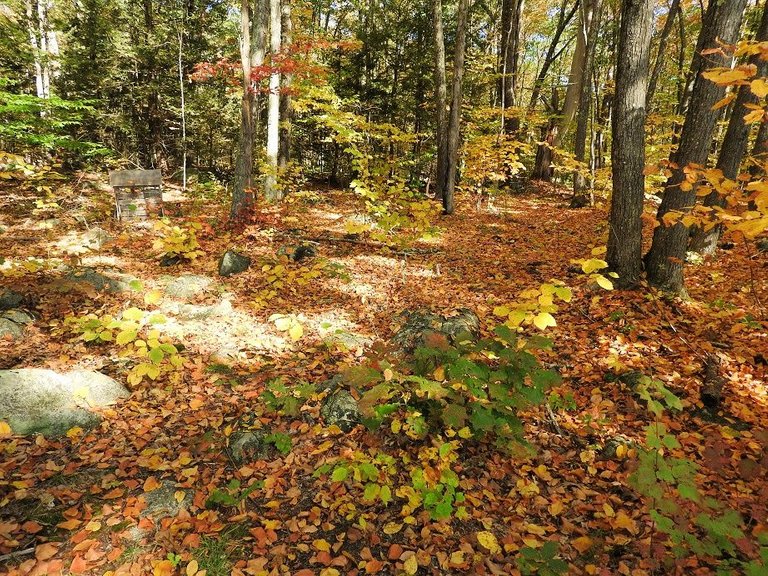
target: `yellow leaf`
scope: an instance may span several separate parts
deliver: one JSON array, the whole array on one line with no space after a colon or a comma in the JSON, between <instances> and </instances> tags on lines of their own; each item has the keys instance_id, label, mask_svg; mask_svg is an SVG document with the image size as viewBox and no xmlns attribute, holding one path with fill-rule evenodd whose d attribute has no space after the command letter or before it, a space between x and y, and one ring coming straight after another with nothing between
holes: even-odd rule
<instances>
[{"instance_id":1,"label":"yellow leaf","mask_svg":"<svg viewBox=\"0 0 768 576\"><path fill-rule=\"evenodd\" d=\"M714 111L726 106L735 99L736 95L734 92L728 94L723 98L713 105L711 109Z\"/></svg>"},{"instance_id":2,"label":"yellow leaf","mask_svg":"<svg viewBox=\"0 0 768 576\"><path fill-rule=\"evenodd\" d=\"M753 94L755 94L759 98L764 98L768 93L768 82L763 78L757 78L759 79L752 80L750 84L750 88Z\"/></svg>"},{"instance_id":3,"label":"yellow leaf","mask_svg":"<svg viewBox=\"0 0 768 576\"><path fill-rule=\"evenodd\" d=\"M582 264L582 269L585 274L590 274L596 271L607 267L609 265L604 260L595 258L594 258L583 261Z\"/></svg>"},{"instance_id":4,"label":"yellow leaf","mask_svg":"<svg viewBox=\"0 0 768 576\"><path fill-rule=\"evenodd\" d=\"M398 532L402 529L403 525L398 523L393 522L389 522L384 525L383 530L385 534L390 535L394 534Z\"/></svg>"},{"instance_id":5,"label":"yellow leaf","mask_svg":"<svg viewBox=\"0 0 768 576\"><path fill-rule=\"evenodd\" d=\"M418 569L418 565L417 560L415 555L414 555L407 558L404 562L403 568L407 575L415 575Z\"/></svg>"},{"instance_id":6,"label":"yellow leaf","mask_svg":"<svg viewBox=\"0 0 768 576\"><path fill-rule=\"evenodd\" d=\"M615 512L613 508L608 503L604 503L603 506L603 510L606 517L611 517L615 516Z\"/></svg>"},{"instance_id":7,"label":"yellow leaf","mask_svg":"<svg viewBox=\"0 0 768 576\"><path fill-rule=\"evenodd\" d=\"M573 540L572 543L573 547L578 551L583 554L591 547L593 543L592 539L587 536L583 536Z\"/></svg>"},{"instance_id":8,"label":"yellow leaf","mask_svg":"<svg viewBox=\"0 0 768 576\"><path fill-rule=\"evenodd\" d=\"M613 290L614 287L612 281L604 276L599 274L594 274L593 278L597 284L597 285L606 290Z\"/></svg>"},{"instance_id":9,"label":"yellow leaf","mask_svg":"<svg viewBox=\"0 0 768 576\"><path fill-rule=\"evenodd\" d=\"M620 459L624 458L624 456L626 456L628 450L626 445L624 444L619 444L616 449L616 456Z\"/></svg>"},{"instance_id":10,"label":"yellow leaf","mask_svg":"<svg viewBox=\"0 0 768 576\"><path fill-rule=\"evenodd\" d=\"M733 69L723 68L715 68L702 73L703 77L714 82L720 86L724 86L741 82L755 75L756 67L753 65L746 66L740 66Z\"/></svg>"},{"instance_id":11,"label":"yellow leaf","mask_svg":"<svg viewBox=\"0 0 768 576\"><path fill-rule=\"evenodd\" d=\"M546 530L544 527L533 524L527 524L526 529L529 533L537 535L542 536L546 535Z\"/></svg>"},{"instance_id":12,"label":"yellow leaf","mask_svg":"<svg viewBox=\"0 0 768 576\"><path fill-rule=\"evenodd\" d=\"M481 531L476 533L477 539L481 546L487 550L492 554L498 553L501 549L496 538L494 534L488 531Z\"/></svg>"},{"instance_id":13,"label":"yellow leaf","mask_svg":"<svg viewBox=\"0 0 768 576\"><path fill-rule=\"evenodd\" d=\"M636 521L631 518L621 509L611 523L614 528L618 528L625 529L632 534L638 534L638 529Z\"/></svg>"},{"instance_id":14,"label":"yellow leaf","mask_svg":"<svg viewBox=\"0 0 768 576\"><path fill-rule=\"evenodd\" d=\"M549 509L550 514L554 516L557 516L562 513L562 512L564 508L563 504L561 501L557 501L550 504Z\"/></svg>"},{"instance_id":15,"label":"yellow leaf","mask_svg":"<svg viewBox=\"0 0 768 576\"><path fill-rule=\"evenodd\" d=\"M325 568L320 572L320 576L340 576L340 572L337 569L333 568Z\"/></svg>"},{"instance_id":16,"label":"yellow leaf","mask_svg":"<svg viewBox=\"0 0 768 576\"><path fill-rule=\"evenodd\" d=\"M164 560L157 563L154 568L153 572L154 576L171 576L175 570L173 564L168 560Z\"/></svg>"},{"instance_id":17,"label":"yellow leaf","mask_svg":"<svg viewBox=\"0 0 768 576\"><path fill-rule=\"evenodd\" d=\"M304 334L303 327L299 322L295 322L289 330L289 335L293 341L297 341L302 338L303 334Z\"/></svg>"},{"instance_id":18,"label":"yellow leaf","mask_svg":"<svg viewBox=\"0 0 768 576\"><path fill-rule=\"evenodd\" d=\"M320 551L329 552L330 550L330 544L326 540L322 539L315 539L313 542L313 546L316 550Z\"/></svg>"},{"instance_id":19,"label":"yellow leaf","mask_svg":"<svg viewBox=\"0 0 768 576\"><path fill-rule=\"evenodd\" d=\"M440 366L434 370L433 375L434 380L438 381L442 381L445 380L445 368L444 366Z\"/></svg>"},{"instance_id":20,"label":"yellow leaf","mask_svg":"<svg viewBox=\"0 0 768 576\"><path fill-rule=\"evenodd\" d=\"M191 561L190 561L186 568L186 575L189 576L195 576L199 570L199 566L197 560L193 560Z\"/></svg>"},{"instance_id":21,"label":"yellow leaf","mask_svg":"<svg viewBox=\"0 0 768 576\"><path fill-rule=\"evenodd\" d=\"M76 426L71 428L66 432L66 436L72 440L74 440L80 437L83 433L83 429L78 426Z\"/></svg>"},{"instance_id":22,"label":"yellow leaf","mask_svg":"<svg viewBox=\"0 0 768 576\"><path fill-rule=\"evenodd\" d=\"M762 109L754 110L744 116L744 120L745 124L750 124L762 121L766 112Z\"/></svg>"},{"instance_id":23,"label":"yellow leaf","mask_svg":"<svg viewBox=\"0 0 768 576\"><path fill-rule=\"evenodd\" d=\"M274 322L277 329L281 331L285 331L290 329L292 323L291 318L284 316L281 316L274 318Z\"/></svg>"},{"instance_id":24,"label":"yellow leaf","mask_svg":"<svg viewBox=\"0 0 768 576\"><path fill-rule=\"evenodd\" d=\"M9 424L3 421L0 421L0 438L5 437L12 435L12 430Z\"/></svg>"},{"instance_id":25,"label":"yellow leaf","mask_svg":"<svg viewBox=\"0 0 768 576\"><path fill-rule=\"evenodd\" d=\"M510 313L510 309L506 306L498 306L493 309L493 314L499 317L505 317L509 315Z\"/></svg>"},{"instance_id":26,"label":"yellow leaf","mask_svg":"<svg viewBox=\"0 0 768 576\"><path fill-rule=\"evenodd\" d=\"M459 550L452 553L451 554L450 559L450 563L456 565L463 564L464 562L464 552L460 550Z\"/></svg>"},{"instance_id":27,"label":"yellow leaf","mask_svg":"<svg viewBox=\"0 0 768 576\"><path fill-rule=\"evenodd\" d=\"M552 326L556 326L556 322L554 318L550 313L546 312L541 312L534 317L533 322L534 325L541 330L544 330L548 327Z\"/></svg>"},{"instance_id":28,"label":"yellow leaf","mask_svg":"<svg viewBox=\"0 0 768 576\"><path fill-rule=\"evenodd\" d=\"M158 290L151 290L144 295L144 303L148 305L153 305L158 303L162 299L163 295L162 291Z\"/></svg>"},{"instance_id":29,"label":"yellow leaf","mask_svg":"<svg viewBox=\"0 0 768 576\"><path fill-rule=\"evenodd\" d=\"M185 492L181 490L175 491L174 498L175 499L177 503L181 504L184 500L186 496Z\"/></svg>"},{"instance_id":30,"label":"yellow leaf","mask_svg":"<svg viewBox=\"0 0 768 576\"><path fill-rule=\"evenodd\" d=\"M90 521L85 527L85 530L92 532L97 532L101 529L102 525L99 521L98 521L92 520L94 521Z\"/></svg>"}]
</instances>

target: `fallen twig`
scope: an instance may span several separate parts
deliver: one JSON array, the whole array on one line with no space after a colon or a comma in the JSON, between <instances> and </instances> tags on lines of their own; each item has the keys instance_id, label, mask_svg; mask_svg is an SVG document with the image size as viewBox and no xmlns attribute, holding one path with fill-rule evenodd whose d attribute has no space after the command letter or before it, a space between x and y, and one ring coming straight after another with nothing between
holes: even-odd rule
<instances>
[{"instance_id":1,"label":"fallen twig","mask_svg":"<svg viewBox=\"0 0 768 576\"><path fill-rule=\"evenodd\" d=\"M341 242L350 243L377 249L387 249L391 251L395 254L409 256L407 255L421 254L425 255L438 253L442 251L436 248L426 249L415 248L405 249L398 249L398 247L381 242L376 242L351 238L333 237L315 237L311 238L303 237L298 240L308 242L321 242L332 243Z\"/></svg>"},{"instance_id":2,"label":"fallen twig","mask_svg":"<svg viewBox=\"0 0 768 576\"><path fill-rule=\"evenodd\" d=\"M30 554L35 552L36 547L31 547L26 549L16 551L6 554L0 556L0 562L3 562L15 558L23 556Z\"/></svg>"}]
</instances>

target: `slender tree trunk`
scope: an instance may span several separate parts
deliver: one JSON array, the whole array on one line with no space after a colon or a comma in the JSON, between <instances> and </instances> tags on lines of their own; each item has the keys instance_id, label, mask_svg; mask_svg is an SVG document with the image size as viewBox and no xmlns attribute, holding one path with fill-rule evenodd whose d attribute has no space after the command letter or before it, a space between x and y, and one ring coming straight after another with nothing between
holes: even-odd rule
<instances>
[{"instance_id":1,"label":"slender tree trunk","mask_svg":"<svg viewBox=\"0 0 768 576\"><path fill-rule=\"evenodd\" d=\"M467 25L469 9L469 0L459 0L457 16L457 28L453 67L453 76L450 114L447 132L448 148L448 161L446 183L444 192L442 196L444 213L449 215L453 213L455 208L454 193L458 175L458 154L460 139L460 128L462 93Z\"/></svg>"},{"instance_id":2,"label":"slender tree trunk","mask_svg":"<svg viewBox=\"0 0 768 576\"><path fill-rule=\"evenodd\" d=\"M230 212L230 218L237 219L252 209L254 200L253 191L253 163L254 123L254 93L251 76L252 67L251 52L251 28L252 20L251 15L250 0L242 0L241 5L240 51L241 61L243 93L241 101L241 122L239 144L235 163L235 167L232 202Z\"/></svg>"},{"instance_id":3,"label":"slender tree trunk","mask_svg":"<svg viewBox=\"0 0 768 576\"><path fill-rule=\"evenodd\" d=\"M667 45L669 37L674 26L678 11L680 10L680 0L672 0L669 7L664 26L661 31L659 38L659 43L656 57L649 82L646 99L647 103L647 108L650 109L653 98L655 94L661 72L665 61Z\"/></svg>"},{"instance_id":4,"label":"slender tree trunk","mask_svg":"<svg viewBox=\"0 0 768 576\"><path fill-rule=\"evenodd\" d=\"M281 117L279 140L279 151L278 164L281 169L286 167L290 160L292 130L291 125L293 113L291 90L293 75L286 72L283 76L282 89L280 95L280 119ZM291 45L293 27L291 13L291 0L282 0L281 13L282 39L283 50L285 50Z\"/></svg>"},{"instance_id":5,"label":"slender tree trunk","mask_svg":"<svg viewBox=\"0 0 768 576\"><path fill-rule=\"evenodd\" d=\"M280 53L281 35L280 0L270 0L270 45L272 70L269 83L267 133L267 154L268 172L265 179L265 200L272 202L279 201L282 197L282 193L277 184L277 178L279 143L280 101L280 73L276 68L277 64L276 57Z\"/></svg>"},{"instance_id":6,"label":"slender tree trunk","mask_svg":"<svg viewBox=\"0 0 768 576\"><path fill-rule=\"evenodd\" d=\"M507 110L517 105L516 85L518 76L519 60L519 50L522 14L525 0L502 0L501 29L499 64L498 98L501 103L502 117L502 133L513 134L519 131L520 120L517 115L510 114Z\"/></svg>"},{"instance_id":7,"label":"slender tree trunk","mask_svg":"<svg viewBox=\"0 0 768 576\"><path fill-rule=\"evenodd\" d=\"M644 192L646 95L652 25L653 0L624 0L622 4L614 110L612 116L612 168L613 190L609 220L609 234L607 248L607 261L611 270L618 274L618 286L630 287L636 284L640 277L642 268L642 220Z\"/></svg>"},{"instance_id":8,"label":"slender tree trunk","mask_svg":"<svg viewBox=\"0 0 768 576\"><path fill-rule=\"evenodd\" d=\"M589 19L589 27L584 64L583 79L579 103L574 151L576 161L584 163L586 156L587 131L592 97L592 79L595 48L600 22L602 9L601 0L593 0L591 4L591 15ZM576 208L592 204L583 169L573 173L573 197L571 201L571 207Z\"/></svg>"},{"instance_id":9,"label":"slender tree trunk","mask_svg":"<svg viewBox=\"0 0 768 576\"><path fill-rule=\"evenodd\" d=\"M743 118L751 110L747 107L757 104L759 100L748 84L739 87L737 96L731 110L731 114L718 158L716 168L722 171L724 177L733 180L737 179L742 161L746 153L751 126L746 124ZM704 255L710 255L715 252L722 229L722 225L717 225L708 230L698 227L692 230L689 249ZM758 43L768 41L768 2L763 9L761 20L755 38ZM752 55L748 62L757 68L756 78L768 75L768 63L757 55ZM725 206L725 199L714 190L704 198L703 204L708 207Z\"/></svg>"},{"instance_id":10,"label":"slender tree trunk","mask_svg":"<svg viewBox=\"0 0 768 576\"><path fill-rule=\"evenodd\" d=\"M711 148L713 134L720 111L712 109L713 105L724 96L725 89L697 74L691 94L677 152L672 159L676 166L667 182L663 200L657 214L658 225L655 229L651 248L646 257L646 265L649 281L655 286L669 292L680 293L684 291L683 267L688 243L689 229L680 222L665 226L664 218L670 212L685 213L691 210L696 200L696 186L680 186L685 180L685 168L690 164L705 165ZM722 3L711 3L704 20L713 23L710 29L702 28L702 35L707 35L708 39L700 44L701 48L715 47L709 38L732 44L736 39L747 0L730 0ZM700 59L702 71L712 67L727 66L731 58L716 53ZM712 10L711 19L706 18Z\"/></svg>"},{"instance_id":11,"label":"slender tree trunk","mask_svg":"<svg viewBox=\"0 0 768 576\"><path fill-rule=\"evenodd\" d=\"M591 21L594 11L595 0L582 0L579 12L579 19L577 24L576 39L571 67L558 130L554 139L554 147L560 147L563 140L571 128L577 112L584 81L590 82L585 73L585 66L587 55L588 35Z\"/></svg>"},{"instance_id":12,"label":"slender tree trunk","mask_svg":"<svg viewBox=\"0 0 768 576\"><path fill-rule=\"evenodd\" d=\"M445 192L448 166L448 146L447 131L448 125L447 104L447 88L445 50L444 36L442 18L442 0L433 0L433 20L435 39L435 101L436 143L436 171L435 188L436 198L442 200Z\"/></svg>"}]
</instances>

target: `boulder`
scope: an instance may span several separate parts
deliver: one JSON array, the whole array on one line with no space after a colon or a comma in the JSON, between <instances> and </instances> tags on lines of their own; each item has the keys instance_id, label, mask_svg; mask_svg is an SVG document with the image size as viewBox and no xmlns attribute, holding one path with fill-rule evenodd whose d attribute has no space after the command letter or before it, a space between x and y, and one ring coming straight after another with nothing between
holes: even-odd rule
<instances>
[{"instance_id":1,"label":"boulder","mask_svg":"<svg viewBox=\"0 0 768 576\"><path fill-rule=\"evenodd\" d=\"M10 289L4 288L0 288L0 310L8 310L16 308L20 306L23 300L23 295Z\"/></svg>"},{"instance_id":2,"label":"boulder","mask_svg":"<svg viewBox=\"0 0 768 576\"><path fill-rule=\"evenodd\" d=\"M222 256L219 262L219 275L224 276L228 276L240 273L248 269L251 264L251 258L240 254L232 250L227 250Z\"/></svg>"},{"instance_id":3,"label":"boulder","mask_svg":"<svg viewBox=\"0 0 768 576\"><path fill-rule=\"evenodd\" d=\"M0 340L8 338L12 340L17 340L23 337L23 326L16 323L8 319L0 317Z\"/></svg>"},{"instance_id":4,"label":"boulder","mask_svg":"<svg viewBox=\"0 0 768 576\"><path fill-rule=\"evenodd\" d=\"M405 313L406 321L393 337L392 342L409 354L417 348L426 345L430 334L440 334L446 337L450 343L457 344L466 340L476 340L480 334L480 320L475 313L467 309L461 309L458 315L448 317L427 312L415 312Z\"/></svg>"},{"instance_id":5,"label":"boulder","mask_svg":"<svg viewBox=\"0 0 768 576\"><path fill-rule=\"evenodd\" d=\"M51 370L29 368L0 371L0 420L8 423L15 434L24 435L38 433L46 435L59 435L76 426L87 428L97 425L102 418L90 409L107 407L130 395L126 388L108 376L95 372L79 370L61 374Z\"/></svg>"},{"instance_id":6,"label":"boulder","mask_svg":"<svg viewBox=\"0 0 768 576\"><path fill-rule=\"evenodd\" d=\"M247 461L257 460L263 458L266 454L269 447L265 440L267 434L260 430L251 430L247 431L240 431L234 432L230 438L228 451L233 461L238 464Z\"/></svg>"},{"instance_id":7,"label":"boulder","mask_svg":"<svg viewBox=\"0 0 768 576\"><path fill-rule=\"evenodd\" d=\"M151 516L156 520L175 517L192 503L192 495L190 490L177 487L175 482L168 480L163 480L158 488L144 493L143 497L146 503L146 507L141 513L141 517ZM178 491L183 494L183 498L177 498Z\"/></svg>"},{"instance_id":8,"label":"boulder","mask_svg":"<svg viewBox=\"0 0 768 576\"><path fill-rule=\"evenodd\" d=\"M184 300L190 299L203 293L213 284L213 280L206 276L191 274L185 274L178 277L171 277L165 289L166 294L171 297Z\"/></svg>"},{"instance_id":9,"label":"boulder","mask_svg":"<svg viewBox=\"0 0 768 576\"><path fill-rule=\"evenodd\" d=\"M105 290L112 293L128 291L132 289L132 284L135 285L138 281L135 277L117 272L112 272L108 275L97 271L91 268L84 268L80 270L75 270L69 273L66 278L68 281L78 283L89 283L96 291L101 291Z\"/></svg>"},{"instance_id":10,"label":"boulder","mask_svg":"<svg viewBox=\"0 0 768 576\"><path fill-rule=\"evenodd\" d=\"M231 301L224 298L221 302L211 305L200 305L181 303L169 303L162 305L161 310L165 313L172 314L182 321L205 320L209 319L227 317L231 315L233 311Z\"/></svg>"},{"instance_id":11,"label":"boulder","mask_svg":"<svg viewBox=\"0 0 768 576\"><path fill-rule=\"evenodd\" d=\"M20 325L26 325L32 323L34 320L34 316L30 313L24 310L16 309L12 310L8 310L0 314L0 317L13 322Z\"/></svg>"},{"instance_id":12,"label":"boulder","mask_svg":"<svg viewBox=\"0 0 768 576\"><path fill-rule=\"evenodd\" d=\"M328 426L335 425L345 432L351 431L355 426L361 422L361 413L357 402L348 390L340 389L336 389L325 398L321 406L320 414Z\"/></svg>"}]
</instances>

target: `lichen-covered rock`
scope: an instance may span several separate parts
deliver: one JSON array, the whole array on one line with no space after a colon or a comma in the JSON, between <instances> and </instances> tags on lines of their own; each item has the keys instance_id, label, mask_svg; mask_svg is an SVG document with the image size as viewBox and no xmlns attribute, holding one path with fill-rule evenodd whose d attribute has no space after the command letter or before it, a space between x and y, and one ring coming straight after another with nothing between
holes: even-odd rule
<instances>
[{"instance_id":1,"label":"lichen-covered rock","mask_svg":"<svg viewBox=\"0 0 768 576\"><path fill-rule=\"evenodd\" d=\"M467 309L462 309L457 315L449 317L439 315L429 312L405 312L406 322L393 337L392 342L409 354L417 348L426 344L430 334L442 334L451 344L456 344L466 340L476 340L480 334L480 321L475 313Z\"/></svg>"},{"instance_id":2,"label":"lichen-covered rock","mask_svg":"<svg viewBox=\"0 0 768 576\"><path fill-rule=\"evenodd\" d=\"M345 432L351 431L355 426L361 422L361 413L357 402L353 396L347 390L341 389L336 389L329 394L324 400L319 413L327 425L335 425Z\"/></svg>"},{"instance_id":3,"label":"lichen-covered rock","mask_svg":"<svg viewBox=\"0 0 768 576\"><path fill-rule=\"evenodd\" d=\"M100 373L80 370L62 374L46 369L24 369L0 371L0 420L8 423L15 434L24 435L38 433L46 435L59 435L76 426L87 428L97 425L102 418L91 409L109 406L130 395L126 388L114 380Z\"/></svg>"},{"instance_id":4,"label":"lichen-covered rock","mask_svg":"<svg viewBox=\"0 0 768 576\"><path fill-rule=\"evenodd\" d=\"M13 290L5 288L0 288L0 310L10 310L19 307L23 300L23 295Z\"/></svg>"},{"instance_id":5,"label":"lichen-covered rock","mask_svg":"<svg viewBox=\"0 0 768 576\"><path fill-rule=\"evenodd\" d=\"M233 308L230 300L225 299L213 305L199 305L173 302L164 304L160 309L165 313L171 314L183 321L187 321L202 320L227 317L232 314Z\"/></svg>"},{"instance_id":6,"label":"lichen-covered rock","mask_svg":"<svg viewBox=\"0 0 768 576\"><path fill-rule=\"evenodd\" d=\"M203 293L210 288L213 283L212 279L206 276L191 274L185 274L178 277L170 278L165 290L166 294L171 297L183 300L190 299Z\"/></svg>"},{"instance_id":7,"label":"lichen-covered rock","mask_svg":"<svg viewBox=\"0 0 768 576\"><path fill-rule=\"evenodd\" d=\"M229 453L233 461L237 463L261 459L266 455L268 448L265 438L267 434L260 430L249 430L247 431L237 431L231 435L229 445Z\"/></svg>"},{"instance_id":8,"label":"lichen-covered rock","mask_svg":"<svg viewBox=\"0 0 768 576\"><path fill-rule=\"evenodd\" d=\"M758 251L763 253L768 252L768 238L760 240L756 244Z\"/></svg>"},{"instance_id":9,"label":"lichen-covered rock","mask_svg":"<svg viewBox=\"0 0 768 576\"><path fill-rule=\"evenodd\" d=\"M222 256L219 262L219 275L224 276L228 276L240 273L248 269L251 264L251 258L240 254L233 250L227 250Z\"/></svg>"},{"instance_id":10,"label":"lichen-covered rock","mask_svg":"<svg viewBox=\"0 0 768 576\"><path fill-rule=\"evenodd\" d=\"M157 520L170 517L172 518L178 515L181 510L187 508L192 502L192 495L190 490L186 490L176 486L175 482L168 480L163 480L158 488L144 493L143 497L146 503L146 507L142 512L141 516L151 516ZM183 493L183 498L177 498L177 492Z\"/></svg>"},{"instance_id":11,"label":"lichen-covered rock","mask_svg":"<svg viewBox=\"0 0 768 576\"><path fill-rule=\"evenodd\" d=\"M106 274L97 271L91 268L85 268L68 273L66 280L77 283L89 283L96 291L119 292L124 292L132 289L132 284L139 282L135 277L125 274L117 272L113 272Z\"/></svg>"},{"instance_id":12,"label":"lichen-covered rock","mask_svg":"<svg viewBox=\"0 0 768 576\"><path fill-rule=\"evenodd\" d=\"M9 338L12 340L17 340L22 338L24 329L23 326L16 323L8 319L0 317L0 339L5 339Z\"/></svg>"},{"instance_id":13,"label":"lichen-covered rock","mask_svg":"<svg viewBox=\"0 0 768 576\"><path fill-rule=\"evenodd\" d=\"M0 314L0 317L13 322L20 325L26 325L32 323L34 320L34 316L30 313L24 310L16 309L12 310L8 310Z\"/></svg>"}]
</instances>

